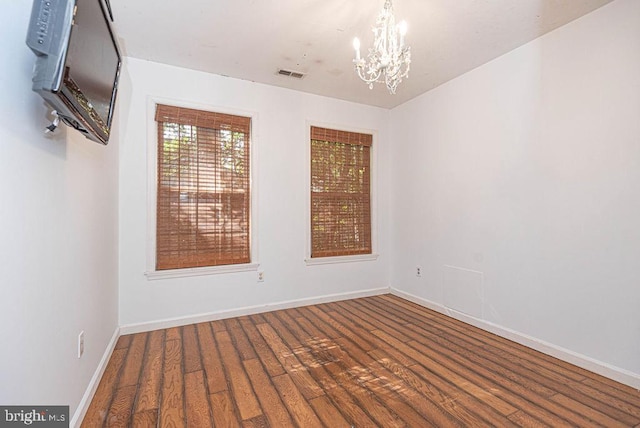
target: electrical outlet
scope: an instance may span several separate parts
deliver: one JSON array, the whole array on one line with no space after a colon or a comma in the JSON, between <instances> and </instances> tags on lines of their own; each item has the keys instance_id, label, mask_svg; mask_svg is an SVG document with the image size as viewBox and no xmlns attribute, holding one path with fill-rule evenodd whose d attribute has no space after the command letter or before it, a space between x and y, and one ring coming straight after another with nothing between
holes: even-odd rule
<instances>
[{"instance_id":1,"label":"electrical outlet","mask_svg":"<svg viewBox=\"0 0 640 428\"><path fill-rule=\"evenodd\" d=\"M264 282L264 271L258 271L257 274L257 281L260 282Z\"/></svg>"},{"instance_id":2,"label":"electrical outlet","mask_svg":"<svg viewBox=\"0 0 640 428\"><path fill-rule=\"evenodd\" d=\"M419 266L417 266L416 269L416 277L422 277L422 268Z\"/></svg>"},{"instance_id":3,"label":"electrical outlet","mask_svg":"<svg viewBox=\"0 0 640 428\"><path fill-rule=\"evenodd\" d=\"M78 336L78 343L77 354L78 358L81 358L84 352L84 331L81 331Z\"/></svg>"}]
</instances>

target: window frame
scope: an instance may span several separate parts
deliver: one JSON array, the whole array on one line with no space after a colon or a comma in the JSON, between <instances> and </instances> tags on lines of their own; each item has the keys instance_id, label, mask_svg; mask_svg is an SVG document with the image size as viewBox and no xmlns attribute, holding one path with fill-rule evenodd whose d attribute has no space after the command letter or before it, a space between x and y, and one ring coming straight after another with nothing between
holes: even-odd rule
<instances>
[{"instance_id":1,"label":"window frame","mask_svg":"<svg viewBox=\"0 0 640 428\"><path fill-rule=\"evenodd\" d=\"M145 275L148 280L166 279L240 272L257 271L259 266L257 222L258 218L257 195L257 152L256 147L258 119L257 113L204 104L157 97L148 97L147 102L147 213L147 259ZM158 129L155 114L157 103L172 106L215 112L226 114L249 117L251 121L250 136L250 185L251 199L249 232L250 236L250 263L173 269L156 270L156 231L157 219L158 141Z\"/></svg>"},{"instance_id":2,"label":"window frame","mask_svg":"<svg viewBox=\"0 0 640 428\"><path fill-rule=\"evenodd\" d=\"M377 176L378 165L377 152L378 136L376 130L353 127L324 122L306 121L305 181L306 217L306 232L305 255L304 260L307 266L370 261L377 260L379 256L378 251L378 219ZM371 254L364 254L318 257L311 258L312 242L312 235L311 230L312 226L311 213L311 127L318 127L342 131L367 134L372 135L372 144L370 148L370 194L371 250Z\"/></svg>"}]
</instances>

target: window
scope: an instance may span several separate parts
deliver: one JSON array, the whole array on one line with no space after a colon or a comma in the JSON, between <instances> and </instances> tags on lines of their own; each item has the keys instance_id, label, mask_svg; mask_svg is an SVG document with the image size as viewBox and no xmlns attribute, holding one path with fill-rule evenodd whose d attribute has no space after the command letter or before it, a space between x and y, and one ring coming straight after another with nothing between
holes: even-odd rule
<instances>
[{"instance_id":1,"label":"window","mask_svg":"<svg viewBox=\"0 0 640 428\"><path fill-rule=\"evenodd\" d=\"M251 118L157 104L155 118L158 128L156 239L156 270L163 270L250 263L251 259L250 250L250 128Z\"/></svg>"},{"instance_id":2,"label":"window","mask_svg":"<svg viewBox=\"0 0 640 428\"><path fill-rule=\"evenodd\" d=\"M372 135L316 127L311 126L311 258L368 254L372 254L371 225L370 165L371 157Z\"/></svg>"}]
</instances>

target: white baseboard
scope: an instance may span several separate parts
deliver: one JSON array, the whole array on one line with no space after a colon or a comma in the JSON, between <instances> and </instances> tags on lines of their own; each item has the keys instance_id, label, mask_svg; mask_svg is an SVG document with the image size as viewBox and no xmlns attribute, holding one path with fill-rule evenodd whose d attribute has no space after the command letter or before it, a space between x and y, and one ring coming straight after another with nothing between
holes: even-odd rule
<instances>
[{"instance_id":1,"label":"white baseboard","mask_svg":"<svg viewBox=\"0 0 640 428\"><path fill-rule=\"evenodd\" d=\"M391 287L390 292L392 294L427 308L459 320L541 352L627 385L640 390L640 375L608 364L536 338L502 326L461 313L434 302Z\"/></svg>"},{"instance_id":2,"label":"white baseboard","mask_svg":"<svg viewBox=\"0 0 640 428\"><path fill-rule=\"evenodd\" d=\"M204 322L208 322L223 319L297 307L372 296L390 293L390 287L379 288L352 292L333 294L309 298L299 299L246 307L242 308L192 315L142 323L124 325L120 327L120 334L131 334L156 330Z\"/></svg>"},{"instance_id":3,"label":"white baseboard","mask_svg":"<svg viewBox=\"0 0 640 428\"><path fill-rule=\"evenodd\" d=\"M116 344L120 334L120 330L117 326L106 348L104 353L92 378L79 405L70 421L70 427L80 427L81 423L84 418L106 368Z\"/></svg>"}]
</instances>

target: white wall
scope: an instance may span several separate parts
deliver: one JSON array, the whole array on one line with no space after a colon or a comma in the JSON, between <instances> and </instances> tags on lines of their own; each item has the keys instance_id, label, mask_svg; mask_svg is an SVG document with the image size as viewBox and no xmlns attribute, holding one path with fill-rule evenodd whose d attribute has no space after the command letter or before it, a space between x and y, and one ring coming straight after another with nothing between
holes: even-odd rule
<instances>
[{"instance_id":1,"label":"white wall","mask_svg":"<svg viewBox=\"0 0 640 428\"><path fill-rule=\"evenodd\" d=\"M615 367L640 375L640 1L618 0L594 12L403 105L391 111L391 127L394 137L392 176L392 286L429 301L455 309ZM414 274L417 264L424 268L421 279Z\"/></svg>"},{"instance_id":2,"label":"white wall","mask_svg":"<svg viewBox=\"0 0 640 428\"><path fill-rule=\"evenodd\" d=\"M53 138L43 136L48 110L40 97L31 91L31 74L35 57L25 45L26 32L32 2L4 2L0 22L0 187L0 291L0 404L70 405L72 416L117 326L117 180L118 142L105 147L87 140L78 133L61 128ZM85 353L81 360L76 357L77 334L85 330Z\"/></svg>"},{"instance_id":3,"label":"white wall","mask_svg":"<svg viewBox=\"0 0 640 428\"><path fill-rule=\"evenodd\" d=\"M389 259L386 232L388 228L388 152L387 135L388 111L380 109L254 83L128 58L124 74L122 91L127 94L127 108L121 108L120 175L120 325L144 323L340 293L354 292L389 286ZM265 283L258 283L256 271L172 279L148 280L144 274L147 269L147 176L148 121L153 119L153 112L148 107L148 97L167 99L222 111L255 116L253 124L253 142L258 165L254 178L258 198L257 235L259 264L265 275ZM304 263L306 240L308 190L305 184L309 173L306 160L307 140L307 121L320 122L335 126L375 131L378 137L374 143L379 161L377 170L378 231L380 257L375 261L316 266L308 266Z\"/></svg>"}]
</instances>

